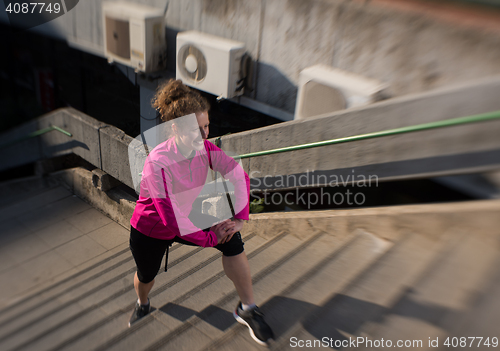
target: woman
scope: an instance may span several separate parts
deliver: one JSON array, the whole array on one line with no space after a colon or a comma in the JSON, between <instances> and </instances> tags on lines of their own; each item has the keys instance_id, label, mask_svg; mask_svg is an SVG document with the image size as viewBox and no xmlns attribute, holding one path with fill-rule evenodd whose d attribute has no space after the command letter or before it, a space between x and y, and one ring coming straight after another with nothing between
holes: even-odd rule
<instances>
[{"instance_id":1,"label":"woman","mask_svg":"<svg viewBox=\"0 0 500 351\"><path fill-rule=\"evenodd\" d=\"M129 322L129 326L150 312L150 304L148 296L154 284L154 279L160 267L165 250L174 242L205 247L214 247L223 253L222 262L225 273L233 282L241 301L235 309L234 316L237 321L248 326L252 337L260 344L265 344L274 336L254 302L249 264L243 247L240 232L249 212L248 198L249 190L249 177L236 162L207 140L209 132L208 102L196 92L186 86L179 80L171 80L160 86L156 93L152 104L161 115L162 120L171 124L173 136L153 149L147 157L142 175L140 195L131 220L130 247L137 266L137 271L134 277L134 285L138 298L137 304ZM192 209L193 202L199 194L206 180L209 168L219 172L235 186L234 219L216 222L217 218L210 219Z\"/></svg>"}]
</instances>

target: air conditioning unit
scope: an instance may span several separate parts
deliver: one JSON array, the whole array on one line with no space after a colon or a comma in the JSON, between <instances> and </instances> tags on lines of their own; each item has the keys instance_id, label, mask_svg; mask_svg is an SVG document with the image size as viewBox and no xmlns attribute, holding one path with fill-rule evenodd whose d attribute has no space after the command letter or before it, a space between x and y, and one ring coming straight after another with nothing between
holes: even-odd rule
<instances>
[{"instance_id":1,"label":"air conditioning unit","mask_svg":"<svg viewBox=\"0 0 500 351\"><path fill-rule=\"evenodd\" d=\"M352 73L324 65L315 65L302 70L299 75L299 86L295 111L294 119L303 119L336 111L356 107L367 105L385 98L387 94L387 85L375 80L366 78Z\"/></svg>"},{"instance_id":2,"label":"air conditioning unit","mask_svg":"<svg viewBox=\"0 0 500 351\"><path fill-rule=\"evenodd\" d=\"M177 47L176 78L182 80L184 84L191 86L195 88L218 96L222 98L229 98L243 94L244 77L241 77L241 62L245 52L245 43L214 36L196 31L185 31L177 34Z\"/></svg>"},{"instance_id":3,"label":"air conditioning unit","mask_svg":"<svg viewBox=\"0 0 500 351\"><path fill-rule=\"evenodd\" d=\"M152 72L164 69L166 62L166 48L164 14L164 10L145 5L120 1L114 2L103 2L102 6L103 12L103 27L105 56L110 63L115 61L131 67L135 68L136 72Z\"/></svg>"}]
</instances>

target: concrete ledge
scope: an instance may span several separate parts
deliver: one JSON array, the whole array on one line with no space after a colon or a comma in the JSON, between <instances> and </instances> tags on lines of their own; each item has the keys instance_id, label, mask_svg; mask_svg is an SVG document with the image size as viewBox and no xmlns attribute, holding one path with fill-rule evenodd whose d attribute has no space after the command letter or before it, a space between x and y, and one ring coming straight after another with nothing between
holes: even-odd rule
<instances>
[{"instance_id":1,"label":"concrete ledge","mask_svg":"<svg viewBox=\"0 0 500 351\"><path fill-rule=\"evenodd\" d=\"M356 174L377 175L380 180L415 178L486 170L500 167L498 160L500 120L384 137L258 157L243 160L243 165L250 177L262 179L266 176L299 175L309 171L326 171L347 176L354 169ZM497 93L500 88L500 76L467 84L388 100L362 108L346 110L332 114L278 124L223 137L221 146L225 150L243 154L363 134L500 110L500 100ZM498 153L490 158L492 152Z\"/></svg>"},{"instance_id":2,"label":"concrete ledge","mask_svg":"<svg viewBox=\"0 0 500 351\"><path fill-rule=\"evenodd\" d=\"M128 152L128 146L134 139L126 134L121 130L115 127L109 125L100 130L100 140L102 160L102 165L101 169L128 186L134 189L134 185L131 173Z\"/></svg>"},{"instance_id":3,"label":"concrete ledge","mask_svg":"<svg viewBox=\"0 0 500 351\"><path fill-rule=\"evenodd\" d=\"M307 184L317 186L324 185L318 181L318 175L345 177L354 173L367 179L373 175L379 180L414 179L494 170L500 168L500 119L485 122L359 141L252 158L243 160L243 166L251 178L262 181L264 177L281 177L290 175L297 178L306 173L316 172L316 180ZM500 110L500 101L497 93L500 89L500 76L469 84L385 101L366 107L308 119L283 123L223 137L221 146L224 150L242 154L356 135L429 122L439 121L462 116ZM0 170L67 153L75 153L129 187L135 188L130 168L129 145L135 140L115 127L104 124L71 108L57 110L34 121L3 134L0 139L8 141L38 129L53 124L66 128L73 134L71 138L55 131L19 143L2 151ZM252 188L273 190L289 188L288 184L277 186L278 178L271 186L259 187L252 181ZM133 145L138 157L132 161L133 167L139 169L145 153Z\"/></svg>"},{"instance_id":4,"label":"concrete ledge","mask_svg":"<svg viewBox=\"0 0 500 351\"><path fill-rule=\"evenodd\" d=\"M93 165L103 170L121 182L133 188L133 184L129 166L128 146L133 139L117 128L101 122L72 108L62 108L54 111L41 117L6 132L1 135L2 140L7 144L38 130L52 126L57 126L71 133L71 137L56 131L52 131L37 137L27 139L5 148L0 157L0 170L4 170L36 161L74 153Z\"/></svg>"},{"instance_id":5,"label":"concrete ledge","mask_svg":"<svg viewBox=\"0 0 500 351\"><path fill-rule=\"evenodd\" d=\"M270 213L250 214L250 220L245 225L242 232L246 235L252 232L266 238L271 238L284 231L301 238L309 237L312 232L322 231L334 236L344 237L361 230L370 233L388 241L395 242L406 233L417 233L425 236L432 240L439 240L440 235L444 232L454 234L468 229L487 240L491 240L492 234L496 233L500 234L500 200L482 200L478 201L370 208L343 210L281 212ZM74 168L54 173L51 176L65 183L73 193L87 202L127 229L130 225L130 219L134 211L136 199L123 191L115 188L105 192L94 187L92 180L93 172L80 168Z\"/></svg>"},{"instance_id":6,"label":"concrete ledge","mask_svg":"<svg viewBox=\"0 0 500 351\"><path fill-rule=\"evenodd\" d=\"M458 232L467 229L473 229L475 233L484 234L500 233L500 218L498 214L500 210L500 200L484 200L468 202L397 206L391 207L366 208L346 210L307 211L266 213L250 215L250 221L245 225L243 232L247 233L254 232L264 236L272 236L284 230L294 235L305 236L312 231L320 230L335 235L343 235L360 230L368 232L386 240L395 241L403 232L414 232L435 239L443 232L454 231Z\"/></svg>"},{"instance_id":7,"label":"concrete ledge","mask_svg":"<svg viewBox=\"0 0 500 351\"><path fill-rule=\"evenodd\" d=\"M54 131L40 136L42 157L49 158L66 154L73 153L81 157L97 167L101 167L99 139L99 129L107 125L73 108L65 108L56 110L51 114L38 119L38 128L41 129L54 125L70 132L74 136L70 137L61 133Z\"/></svg>"},{"instance_id":8,"label":"concrete ledge","mask_svg":"<svg viewBox=\"0 0 500 351\"><path fill-rule=\"evenodd\" d=\"M97 168L92 171L92 182L94 186L98 189L102 191L107 191L120 185L121 183L111 176L100 169Z\"/></svg>"}]
</instances>

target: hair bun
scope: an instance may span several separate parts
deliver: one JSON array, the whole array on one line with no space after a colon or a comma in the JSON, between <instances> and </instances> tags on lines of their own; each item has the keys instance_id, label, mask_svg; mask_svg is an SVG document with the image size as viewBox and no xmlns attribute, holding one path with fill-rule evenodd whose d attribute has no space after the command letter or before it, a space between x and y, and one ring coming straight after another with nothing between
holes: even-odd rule
<instances>
[{"instance_id":1,"label":"hair bun","mask_svg":"<svg viewBox=\"0 0 500 351\"><path fill-rule=\"evenodd\" d=\"M199 93L191 89L187 86L183 84L181 80L170 79L159 86L154 97L151 101L152 106L161 114L162 120L166 121L192 113L205 111L209 110L210 106L207 100L202 97Z\"/></svg>"},{"instance_id":2,"label":"hair bun","mask_svg":"<svg viewBox=\"0 0 500 351\"><path fill-rule=\"evenodd\" d=\"M162 88L165 93L165 104L169 104L173 102L183 98L191 92L189 88L183 84L181 80L175 80L171 79L173 80L168 81L166 85Z\"/></svg>"}]
</instances>

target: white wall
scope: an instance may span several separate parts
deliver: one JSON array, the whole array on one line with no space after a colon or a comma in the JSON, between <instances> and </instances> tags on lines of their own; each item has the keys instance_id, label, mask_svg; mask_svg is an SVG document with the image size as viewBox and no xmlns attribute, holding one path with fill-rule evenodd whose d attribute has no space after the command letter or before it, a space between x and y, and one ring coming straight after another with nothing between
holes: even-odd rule
<instances>
[{"instance_id":1,"label":"white wall","mask_svg":"<svg viewBox=\"0 0 500 351\"><path fill-rule=\"evenodd\" d=\"M193 29L245 42L249 53L258 63L255 92L245 93L251 98L292 113L295 107L298 76L300 71L309 66L320 63L329 65L389 83L394 97L447 85L467 81L500 73L500 34L468 28L425 17L416 13L404 12L388 7L380 7L376 3L335 0L169 0L166 17L169 69L175 68L175 36L178 31ZM64 37L75 46L101 56L103 49L101 15L101 0L82 0L70 13L33 30L57 37ZM146 3L163 9L168 0L144 0L135 2Z\"/></svg>"}]
</instances>

